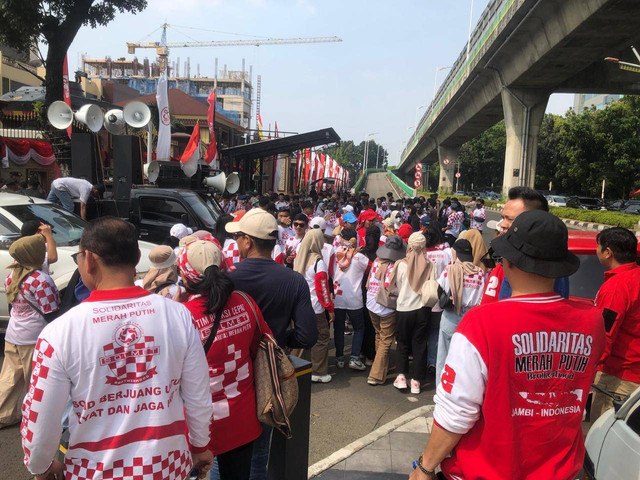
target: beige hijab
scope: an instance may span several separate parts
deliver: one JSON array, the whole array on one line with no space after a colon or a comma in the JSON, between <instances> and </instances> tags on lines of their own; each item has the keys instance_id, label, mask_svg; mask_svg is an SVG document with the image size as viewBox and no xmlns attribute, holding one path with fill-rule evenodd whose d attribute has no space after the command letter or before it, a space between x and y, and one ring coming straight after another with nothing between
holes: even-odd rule
<instances>
[{"instance_id":1,"label":"beige hijab","mask_svg":"<svg viewBox=\"0 0 640 480\"><path fill-rule=\"evenodd\" d=\"M388 290L391 291L395 285L397 276L397 268L400 263L404 262L407 266L407 277L412 290L419 294L422 292L422 286L429 277L431 269L434 265L427 259L425 254L426 240L425 236L420 232L415 232L409 237L406 257L397 261L391 275Z\"/></svg>"},{"instance_id":2,"label":"beige hijab","mask_svg":"<svg viewBox=\"0 0 640 480\"><path fill-rule=\"evenodd\" d=\"M323 233L321 229L312 229L308 231L300 244L300 248L294 260L293 269L303 275L309 267L315 264L318 260L322 259L322 248L325 242Z\"/></svg>"},{"instance_id":3,"label":"beige hijab","mask_svg":"<svg viewBox=\"0 0 640 480\"><path fill-rule=\"evenodd\" d=\"M460 315L462 306L463 284L464 276L467 276L481 272L482 270L471 262L464 262L455 257L455 250L452 249L452 254L455 259L455 262L447 267L447 272L454 308L456 315Z\"/></svg>"},{"instance_id":4,"label":"beige hijab","mask_svg":"<svg viewBox=\"0 0 640 480\"><path fill-rule=\"evenodd\" d=\"M16 262L8 266L9 269L13 269L12 280L6 291L7 301L10 305L20 291L21 284L26 277L33 272L42 268L45 259L46 249L46 245L43 235L37 234L31 236L23 237L12 243L9 249L9 254Z\"/></svg>"},{"instance_id":5,"label":"beige hijab","mask_svg":"<svg viewBox=\"0 0 640 480\"><path fill-rule=\"evenodd\" d=\"M487 254L488 250L482 238L482 235L480 231L476 229L469 229L461 232L458 238L461 239L465 239L469 241L472 247L473 255L473 264L480 268L486 273L487 269L482 262L481 259Z\"/></svg>"}]
</instances>

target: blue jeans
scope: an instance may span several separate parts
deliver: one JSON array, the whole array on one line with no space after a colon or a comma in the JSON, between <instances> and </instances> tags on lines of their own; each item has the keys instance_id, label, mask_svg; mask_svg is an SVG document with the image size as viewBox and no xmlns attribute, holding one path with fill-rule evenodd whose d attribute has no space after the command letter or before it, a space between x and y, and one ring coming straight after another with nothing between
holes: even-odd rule
<instances>
[{"instance_id":1,"label":"blue jeans","mask_svg":"<svg viewBox=\"0 0 640 480\"><path fill-rule=\"evenodd\" d=\"M428 329L427 363L428 367L436 366L440 326L441 316L442 312L433 312L432 310L430 317Z\"/></svg>"},{"instance_id":2,"label":"blue jeans","mask_svg":"<svg viewBox=\"0 0 640 480\"><path fill-rule=\"evenodd\" d=\"M272 427L262 424L262 433L254 442L251 463L251 467L250 480L267 480L267 470L269 459L270 444L273 431Z\"/></svg>"},{"instance_id":3,"label":"blue jeans","mask_svg":"<svg viewBox=\"0 0 640 480\"><path fill-rule=\"evenodd\" d=\"M364 317L362 309L351 310L335 308L334 333L334 338L336 349L336 357L344 357L344 339L345 323L347 314L354 330L351 353L351 358L359 358L364 338Z\"/></svg>"},{"instance_id":4,"label":"blue jeans","mask_svg":"<svg viewBox=\"0 0 640 480\"><path fill-rule=\"evenodd\" d=\"M74 204L72 196L68 192L64 191L52 187L48 195L47 200L53 203L60 203L65 210L72 212L74 211Z\"/></svg>"},{"instance_id":5,"label":"blue jeans","mask_svg":"<svg viewBox=\"0 0 640 480\"><path fill-rule=\"evenodd\" d=\"M440 382L441 376L443 371L452 337L457 327L461 320L463 315L457 316L453 310L446 309L442 312L437 351L436 376L436 385Z\"/></svg>"}]
</instances>

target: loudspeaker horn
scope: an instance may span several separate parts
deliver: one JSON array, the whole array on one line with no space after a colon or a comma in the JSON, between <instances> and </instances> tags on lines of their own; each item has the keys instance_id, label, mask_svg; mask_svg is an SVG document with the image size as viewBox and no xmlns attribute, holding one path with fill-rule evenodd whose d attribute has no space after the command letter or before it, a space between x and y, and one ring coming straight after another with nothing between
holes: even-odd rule
<instances>
[{"instance_id":1,"label":"loudspeaker horn","mask_svg":"<svg viewBox=\"0 0 640 480\"><path fill-rule=\"evenodd\" d=\"M54 101L48 108L47 113L47 117L52 126L58 129L67 129L72 123L74 114L71 108L63 101Z\"/></svg>"},{"instance_id":2,"label":"loudspeaker horn","mask_svg":"<svg viewBox=\"0 0 640 480\"><path fill-rule=\"evenodd\" d=\"M94 104L86 104L81 107L75 114L75 118L80 122L86 125L90 130L94 132L98 132L102 128L104 121L104 115L100 107Z\"/></svg>"},{"instance_id":3,"label":"loudspeaker horn","mask_svg":"<svg viewBox=\"0 0 640 480\"><path fill-rule=\"evenodd\" d=\"M134 128L142 128L146 126L151 119L151 111L147 105L138 101L132 101L124 107L123 114L124 119L127 124Z\"/></svg>"},{"instance_id":4,"label":"loudspeaker horn","mask_svg":"<svg viewBox=\"0 0 640 480\"><path fill-rule=\"evenodd\" d=\"M155 183L159 176L160 172L160 166L157 161L152 161L152 162L144 165L144 173L150 183Z\"/></svg>"},{"instance_id":5,"label":"loudspeaker horn","mask_svg":"<svg viewBox=\"0 0 640 480\"><path fill-rule=\"evenodd\" d=\"M125 130L125 125L124 118L122 110L116 109L112 109L105 114L104 123L105 128L113 135L121 135Z\"/></svg>"},{"instance_id":6,"label":"loudspeaker horn","mask_svg":"<svg viewBox=\"0 0 640 480\"><path fill-rule=\"evenodd\" d=\"M224 172L214 177L209 177L204 179L203 182L204 186L210 187L219 192L222 193L225 191L227 179Z\"/></svg>"},{"instance_id":7,"label":"loudspeaker horn","mask_svg":"<svg viewBox=\"0 0 640 480\"><path fill-rule=\"evenodd\" d=\"M234 194L239 190L240 186L240 178L238 173L236 172L232 172L227 178L225 183L226 189L229 193Z\"/></svg>"}]
</instances>

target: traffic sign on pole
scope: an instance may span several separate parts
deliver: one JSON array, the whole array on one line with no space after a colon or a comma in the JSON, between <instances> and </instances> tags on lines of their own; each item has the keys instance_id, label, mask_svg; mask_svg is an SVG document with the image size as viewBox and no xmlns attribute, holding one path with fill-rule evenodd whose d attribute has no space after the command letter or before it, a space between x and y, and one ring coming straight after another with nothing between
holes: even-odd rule
<instances>
[{"instance_id":1,"label":"traffic sign on pole","mask_svg":"<svg viewBox=\"0 0 640 480\"><path fill-rule=\"evenodd\" d=\"M450 163L450 159L446 158L442 160L443 165L448 166Z\"/></svg>"},{"instance_id":2,"label":"traffic sign on pole","mask_svg":"<svg viewBox=\"0 0 640 480\"><path fill-rule=\"evenodd\" d=\"M460 172L456 172L455 176L456 178L460 178L461 176Z\"/></svg>"},{"instance_id":3,"label":"traffic sign on pole","mask_svg":"<svg viewBox=\"0 0 640 480\"><path fill-rule=\"evenodd\" d=\"M422 171L423 169L423 164L421 163L416 163L415 168L416 171Z\"/></svg>"},{"instance_id":4,"label":"traffic sign on pole","mask_svg":"<svg viewBox=\"0 0 640 480\"><path fill-rule=\"evenodd\" d=\"M414 182L414 187L418 188L421 187L422 184L420 180L416 179Z\"/></svg>"},{"instance_id":5,"label":"traffic sign on pole","mask_svg":"<svg viewBox=\"0 0 640 480\"><path fill-rule=\"evenodd\" d=\"M414 175L414 176L416 180L420 180L422 177L422 172L420 171L416 171Z\"/></svg>"}]
</instances>

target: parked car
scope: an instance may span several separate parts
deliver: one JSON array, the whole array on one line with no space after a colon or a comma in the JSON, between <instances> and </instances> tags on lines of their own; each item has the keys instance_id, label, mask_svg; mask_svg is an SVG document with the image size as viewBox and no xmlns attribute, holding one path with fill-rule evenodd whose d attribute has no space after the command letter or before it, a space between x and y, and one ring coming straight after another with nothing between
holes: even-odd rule
<instances>
[{"instance_id":1,"label":"parked car","mask_svg":"<svg viewBox=\"0 0 640 480\"><path fill-rule=\"evenodd\" d=\"M602 205L602 200L597 198L584 197L580 196L573 196L568 199L566 203L566 207L575 208L589 210L597 210L601 209Z\"/></svg>"},{"instance_id":2,"label":"parked car","mask_svg":"<svg viewBox=\"0 0 640 480\"><path fill-rule=\"evenodd\" d=\"M640 388L637 388L619 408L610 409L597 419L589 430L585 442L586 451L583 470L585 474L584 478L591 480L620 480L637 479L640 471Z\"/></svg>"},{"instance_id":3,"label":"parked car","mask_svg":"<svg viewBox=\"0 0 640 480\"><path fill-rule=\"evenodd\" d=\"M628 207L634 205L640 205L640 200L617 200L606 205L607 210L618 211L624 211Z\"/></svg>"},{"instance_id":4,"label":"parked car","mask_svg":"<svg viewBox=\"0 0 640 480\"><path fill-rule=\"evenodd\" d=\"M547 195L548 204L549 206L558 207L566 207L567 205L567 197L555 195L549 195L548 197Z\"/></svg>"},{"instance_id":5,"label":"parked car","mask_svg":"<svg viewBox=\"0 0 640 480\"><path fill-rule=\"evenodd\" d=\"M0 328L0 334L4 334L8 325L9 315L4 286L4 280L9 272L7 266L14 262L8 251L10 246L20 235L20 230L23 223L29 220L36 220L51 225L53 236L57 244L58 261L50 266L51 276L62 293L77 268L71 256L77 252L80 238L87 223L78 216L44 200L29 197L22 195L1 192L0 197ZM148 254L155 245L145 242L139 242L141 253L141 260L137 267L137 271L140 276L149 270Z\"/></svg>"},{"instance_id":6,"label":"parked car","mask_svg":"<svg viewBox=\"0 0 640 480\"><path fill-rule=\"evenodd\" d=\"M634 203L629 205L628 205L622 210L620 211L623 213L640 215L640 203Z\"/></svg>"}]
</instances>

